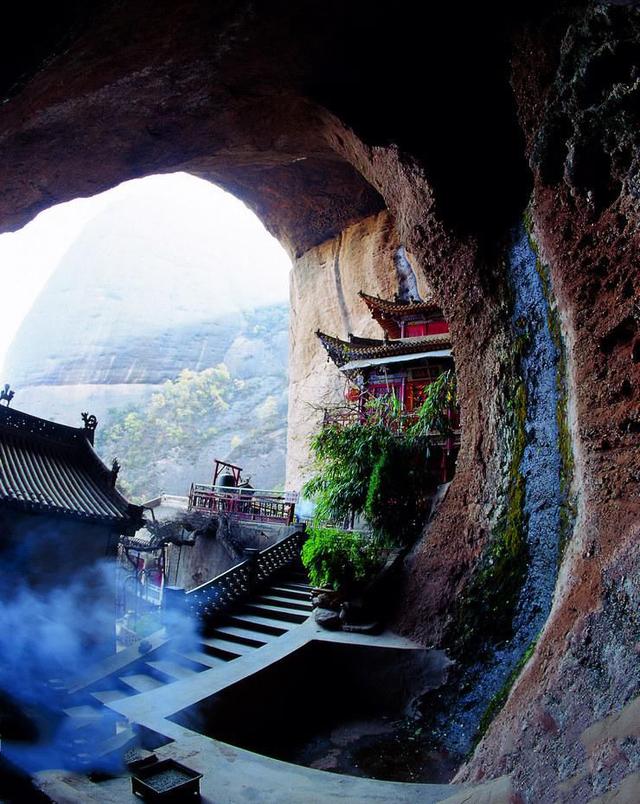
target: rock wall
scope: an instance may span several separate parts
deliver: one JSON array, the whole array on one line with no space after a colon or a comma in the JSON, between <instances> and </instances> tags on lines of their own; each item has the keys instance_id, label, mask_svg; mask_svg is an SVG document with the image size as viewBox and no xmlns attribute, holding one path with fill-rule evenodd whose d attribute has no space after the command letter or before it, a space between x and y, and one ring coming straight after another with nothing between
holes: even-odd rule
<instances>
[{"instance_id":1,"label":"rock wall","mask_svg":"<svg viewBox=\"0 0 640 804\"><path fill-rule=\"evenodd\" d=\"M401 242L389 212L381 212L345 229L339 236L309 250L295 261L291 276L291 298L289 376L289 401L287 455L287 488L299 489L312 472L309 451L309 440L322 422L322 407L344 401L345 379L332 362L328 361L326 352L315 334L318 329L345 339L349 332L364 336L381 337L381 330L358 295L360 290L390 298L397 292L402 279L396 267ZM421 297L429 293L423 272L417 270L415 275Z\"/></svg>"},{"instance_id":2,"label":"rock wall","mask_svg":"<svg viewBox=\"0 0 640 804\"><path fill-rule=\"evenodd\" d=\"M244 548L263 550L294 532L294 528L285 525L281 526L263 523L256 525L219 518L217 528L205 534L197 533L194 544L186 545L169 544L166 548L166 584L190 590L225 572L245 559Z\"/></svg>"},{"instance_id":3,"label":"rock wall","mask_svg":"<svg viewBox=\"0 0 640 804\"><path fill-rule=\"evenodd\" d=\"M616 789L619 800L636 800L640 786L640 747L638 725L640 670L638 660L640 589L639 510L640 449L637 398L640 371L638 293L638 261L640 254L637 178L638 124L636 54L640 53L640 19L637 9L597 7L584 12L565 30L556 51L531 30L521 41L520 58L514 59L514 85L535 175L532 216L544 263L548 265L568 347L572 436L574 441L577 523L562 564L553 608L534 655L497 720L460 779L480 778L499 767L513 774L518 788L543 801L611 800L605 791ZM549 84L531 84L524 58L535 49L545 54L545 62L558 65Z\"/></svg>"},{"instance_id":4,"label":"rock wall","mask_svg":"<svg viewBox=\"0 0 640 804\"><path fill-rule=\"evenodd\" d=\"M572 463L571 489L577 512L575 529L568 531L551 613L528 664L459 779L512 775L515 802L635 800L640 772L638 728L639 480L637 394L640 367L637 262L638 250L638 57L640 52L638 4L622 2L520 3L499 11L476 4L429 7L429 25L417 19L418 10L335 0L302 4L276 2L260 8L250 3L215 4L189 0L151 13L147 0L102 7L72 31L74 37L34 59L0 111L0 161L6 190L0 199L0 227L16 227L46 205L135 176L180 167L220 183L252 205L298 260L293 279L293 397L299 388L316 395L341 392L337 382L324 373L316 391L311 369L321 370L310 333L319 325L343 335L358 306L351 303L366 261L356 232L370 229L370 243L377 242L372 222L385 206L395 221L398 241L411 255L437 295L453 331L464 430L455 481L429 531L407 559L395 625L421 641L454 649L460 635L481 641L494 616L504 619L502 586L492 582L491 564L522 537L520 461L525 417L517 397L521 345L505 263L512 230L527 217L541 263L548 272L550 309L557 308L565 351L568 425L559 437L565 468ZM293 445L289 470L292 481L303 465L301 442ZM301 434L304 391L292 403L294 433ZM366 289L383 292L389 280L382 269ZM485 606L484 619L469 617L468 601Z\"/></svg>"}]
</instances>

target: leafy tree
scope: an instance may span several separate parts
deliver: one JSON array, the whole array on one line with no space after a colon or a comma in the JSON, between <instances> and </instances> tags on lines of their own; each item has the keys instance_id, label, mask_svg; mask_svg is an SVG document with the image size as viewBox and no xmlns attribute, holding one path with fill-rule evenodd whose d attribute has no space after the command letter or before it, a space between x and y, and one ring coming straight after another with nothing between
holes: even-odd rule
<instances>
[{"instance_id":1,"label":"leafy tree","mask_svg":"<svg viewBox=\"0 0 640 804\"><path fill-rule=\"evenodd\" d=\"M426 389L424 402L410 416L406 416L401 403L394 394L368 400L365 418L346 425L327 424L312 438L311 447L317 473L304 485L303 494L316 500L316 522L337 521L352 523L355 516L363 515L377 534L395 543L405 543L415 537L423 523L430 497L428 485L429 435L434 432L447 433L451 427L448 411L456 405L454 372L445 372Z\"/></svg>"},{"instance_id":2,"label":"leafy tree","mask_svg":"<svg viewBox=\"0 0 640 804\"><path fill-rule=\"evenodd\" d=\"M166 381L159 392L154 394L145 408L112 412L112 422L99 432L98 447L103 454L119 455L127 474L121 481L121 489L130 497L140 501L159 490L157 466L160 460L186 461L203 445L216 434L216 422L220 415L232 402L235 394L241 390L243 382L232 379L226 366L221 364L200 372L184 369L177 379Z\"/></svg>"},{"instance_id":3,"label":"leafy tree","mask_svg":"<svg viewBox=\"0 0 640 804\"><path fill-rule=\"evenodd\" d=\"M316 499L316 521L347 521L364 510L373 469L385 453L392 438L392 433L384 424L374 421L361 423L357 422L343 427L332 424L325 425L312 439L311 449L314 454L316 473L303 487L304 496Z\"/></svg>"},{"instance_id":4,"label":"leafy tree","mask_svg":"<svg viewBox=\"0 0 640 804\"><path fill-rule=\"evenodd\" d=\"M373 468L369 481L364 509L364 514L368 522L375 532L389 538L395 543L407 543L417 536L425 520L431 500L429 470L430 450L424 439L409 438L405 436L393 440Z\"/></svg>"}]
</instances>

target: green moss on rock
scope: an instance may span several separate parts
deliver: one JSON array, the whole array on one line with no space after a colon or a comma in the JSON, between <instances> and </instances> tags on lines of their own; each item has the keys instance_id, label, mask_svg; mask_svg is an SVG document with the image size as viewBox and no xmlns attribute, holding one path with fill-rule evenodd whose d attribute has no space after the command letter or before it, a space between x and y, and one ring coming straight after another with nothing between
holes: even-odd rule
<instances>
[{"instance_id":1,"label":"green moss on rock","mask_svg":"<svg viewBox=\"0 0 640 804\"><path fill-rule=\"evenodd\" d=\"M537 643L538 637L536 637L530 644L518 661L500 689L491 699L480 721L474 740L474 745L477 745L485 734L496 715L500 712L506 702L513 687L525 666L533 654Z\"/></svg>"},{"instance_id":2,"label":"green moss on rock","mask_svg":"<svg viewBox=\"0 0 640 804\"><path fill-rule=\"evenodd\" d=\"M518 377L512 384L512 396L506 401L512 439L512 444L507 481L506 505L493 530L489 542L489 546L469 586L459 598L452 626L452 652L459 658L465 659L470 652L487 642L498 642L508 638L511 633L511 625L520 590L525 577L528 564L528 549L524 533L524 506L525 482L520 468L526 442L526 424L527 396L523 381Z\"/></svg>"},{"instance_id":3,"label":"green moss on rock","mask_svg":"<svg viewBox=\"0 0 640 804\"><path fill-rule=\"evenodd\" d=\"M572 533L576 515L576 502L572 490L574 471L573 449L568 414L568 372L566 347L562 332L560 319L553 295L548 265L541 260L538 247L533 234L533 229L530 209L526 209L525 218L525 225L529 239L530 245L536 256L536 269L539 274L548 306L547 320L549 331L558 355L556 378L557 397L556 414L558 433L558 447L560 459L560 483L561 501L560 512L559 561L560 562Z\"/></svg>"}]
</instances>

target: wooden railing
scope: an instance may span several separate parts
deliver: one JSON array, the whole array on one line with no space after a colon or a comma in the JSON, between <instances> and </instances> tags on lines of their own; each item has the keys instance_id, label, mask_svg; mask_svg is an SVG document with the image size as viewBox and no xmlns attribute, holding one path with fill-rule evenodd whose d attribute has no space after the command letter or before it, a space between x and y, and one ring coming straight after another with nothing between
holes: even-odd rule
<instances>
[{"instance_id":1,"label":"wooden railing","mask_svg":"<svg viewBox=\"0 0 640 804\"><path fill-rule=\"evenodd\" d=\"M325 408L323 411L323 426L332 425L340 427L347 427L362 422L363 418L357 407L336 406L331 408Z\"/></svg>"},{"instance_id":2,"label":"wooden railing","mask_svg":"<svg viewBox=\"0 0 640 804\"><path fill-rule=\"evenodd\" d=\"M357 423L366 421L366 416L354 408L339 406L334 408L325 408L323 412L323 425L333 425L339 427L347 427ZM451 429L448 433L432 432L424 437L426 443L436 446L445 446L449 449L460 446L461 435L459 411L451 411L450 418ZM393 432L404 431L407 425L415 424L416 414L412 411L404 414L399 418L391 422L390 427Z\"/></svg>"},{"instance_id":3,"label":"wooden railing","mask_svg":"<svg viewBox=\"0 0 640 804\"><path fill-rule=\"evenodd\" d=\"M203 513L218 514L241 520L263 522L276 522L290 525L293 521L297 494L290 492L216 486L192 483L190 491L189 500L189 510Z\"/></svg>"},{"instance_id":4,"label":"wooden railing","mask_svg":"<svg viewBox=\"0 0 640 804\"><path fill-rule=\"evenodd\" d=\"M355 405L336 405L323 409L323 426L332 425L339 427L346 427L359 423L365 423L376 416L375 412L370 412L365 408L360 408ZM415 423L417 419L417 414L415 410L403 412L399 417L391 416L386 424L393 432L403 431L406 427ZM457 435L459 444L460 424L460 414L458 409L450 409L447 415L449 422L450 435ZM444 436L436 431L426 437L431 438L435 441Z\"/></svg>"},{"instance_id":5,"label":"wooden railing","mask_svg":"<svg viewBox=\"0 0 640 804\"><path fill-rule=\"evenodd\" d=\"M262 551L251 551L246 560L207 582L184 593L182 602L191 615L202 621L209 619L213 615L225 612L252 595L260 586L264 585L280 570L299 559L302 544L306 538L305 531L301 529Z\"/></svg>"}]
</instances>

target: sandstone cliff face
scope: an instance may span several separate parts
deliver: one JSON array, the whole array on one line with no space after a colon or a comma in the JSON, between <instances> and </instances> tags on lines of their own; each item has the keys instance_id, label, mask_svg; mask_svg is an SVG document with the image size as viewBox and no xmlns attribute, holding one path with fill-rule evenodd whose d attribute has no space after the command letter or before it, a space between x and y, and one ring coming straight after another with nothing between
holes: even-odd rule
<instances>
[{"instance_id":1,"label":"sandstone cliff face","mask_svg":"<svg viewBox=\"0 0 640 804\"><path fill-rule=\"evenodd\" d=\"M401 279L395 262L405 256L392 218L387 211L368 218L346 229L337 237L311 249L295 261L291 276L291 308L289 366L289 417L287 451L287 487L299 489L312 472L309 450L309 440L322 422L323 406L344 402L345 378L330 360L315 333L319 330L346 339L349 333L381 338L381 330L358 295L360 290L391 299L398 290ZM422 271L415 274L420 296L426 296L429 292Z\"/></svg>"},{"instance_id":2,"label":"sandstone cliff face","mask_svg":"<svg viewBox=\"0 0 640 804\"><path fill-rule=\"evenodd\" d=\"M242 2L215 6L191 0L160 16L139 0L110 15L98 13L73 30L76 39L31 65L31 73L0 112L0 153L6 190L0 202L1 226L13 228L45 205L137 175L181 167L219 182L248 201L300 260L294 273L293 388L313 391L309 366L321 367L309 333L318 325L345 335L343 319L359 315L345 288L359 289L363 268L349 265L363 247L352 234L362 225L376 243L374 216L387 206L401 242L440 299L454 339L464 429L456 479L437 518L407 561L396 625L426 643L451 645L470 621L460 615L494 556L501 518L523 531L514 503L522 489L520 451L540 437L518 414L519 355L528 340L514 313L508 278L509 245L530 201L529 229L549 278L550 310L557 307L567 364L557 374L566 385L567 428L560 445L577 513L574 530L568 529L551 612L530 662L460 778L477 779L512 774L513 802L589 801L613 791L634 800L640 765L636 716L640 689L637 655L640 570L637 542L639 458L637 402L640 362L638 319L638 9L634 3L523 3L496 14L486 7L430 6L429 26L421 25L409 10L363 3L270 4L268 12ZM292 408L290 477L301 474L304 408ZM323 372L319 392L340 393L338 382ZM374 269L373 293L393 285ZM117 60L103 43L120 42ZM338 277L347 308L339 307ZM350 248L341 252L339 232Z\"/></svg>"}]
</instances>

